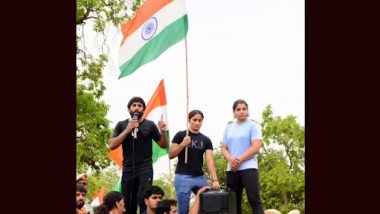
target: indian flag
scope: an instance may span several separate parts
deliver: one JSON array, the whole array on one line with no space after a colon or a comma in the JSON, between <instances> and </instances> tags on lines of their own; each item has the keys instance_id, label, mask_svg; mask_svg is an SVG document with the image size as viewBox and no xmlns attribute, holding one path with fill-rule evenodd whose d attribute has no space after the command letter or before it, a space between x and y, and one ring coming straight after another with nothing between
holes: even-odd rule
<instances>
[{"instance_id":1,"label":"indian flag","mask_svg":"<svg viewBox=\"0 0 380 214\"><path fill-rule=\"evenodd\" d=\"M99 192L94 192L93 197L93 201L91 202L91 206L94 207L98 206L103 203L103 199L105 194L105 188L104 186L102 187L101 188Z\"/></svg>"},{"instance_id":2,"label":"indian flag","mask_svg":"<svg viewBox=\"0 0 380 214\"><path fill-rule=\"evenodd\" d=\"M164 80L162 79L159 84L151 98L146 106L143 117L156 123L160 120L163 120L166 124L166 134L168 141L168 148L161 148L153 139L152 146L152 159L153 165L159 157L163 156L168 154L170 141L169 134L169 128L167 116L167 105L165 89L164 84ZM122 162L122 146L120 146L116 149L110 151L109 155L110 159L116 163L121 170L123 165ZM114 186L114 190L120 192L121 188L120 183L122 178L120 178L117 184Z\"/></svg>"},{"instance_id":3,"label":"indian flag","mask_svg":"<svg viewBox=\"0 0 380 214\"><path fill-rule=\"evenodd\" d=\"M156 123L159 121L157 120L163 120L166 124L166 136L168 140L168 147L164 149L160 147L157 143L153 141L152 144L152 157L153 163L155 163L159 157L168 154L169 150L169 137L167 113L167 108L166 95L164 85L164 80L162 79L159 84L157 88L146 106L143 117Z\"/></svg>"},{"instance_id":4,"label":"indian flag","mask_svg":"<svg viewBox=\"0 0 380 214\"><path fill-rule=\"evenodd\" d=\"M185 9L184 0L147 0L139 9L131 20L121 26L121 29L123 36L119 53L119 67L121 72L119 79L131 74L141 66L157 58L170 47L181 40L186 36L188 29L188 18Z\"/></svg>"}]
</instances>

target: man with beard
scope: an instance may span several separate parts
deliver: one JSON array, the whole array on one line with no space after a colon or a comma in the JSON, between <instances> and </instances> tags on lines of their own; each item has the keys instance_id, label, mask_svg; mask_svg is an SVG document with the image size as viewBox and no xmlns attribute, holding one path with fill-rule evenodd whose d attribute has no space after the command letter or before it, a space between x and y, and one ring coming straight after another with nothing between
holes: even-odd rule
<instances>
[{"instance_id":1,"label":"man with beard","mask_svg":"<svg viewBox=\"0 0 380 214\"><path fill-rule=\"evenodd\" d=\"M78 175L76 179L76 183L79 184L81 184L85 189L87 193L88 185L88 177L87 173L83 173L79 175ZM83 207L84 207L88 214L94 214L94 210L88 198L85 195L84 199L85 203Z\"/></svg>"},{"instance_id":2,"label":"man with beard","mask_svg":"<svg viewBox=\"0 0 380 214\"><path fill-rule=\"evenodd\" d=\"M84 186L80 184L76 184L76 213L79 214L87 214L89 213L84 206L85 204L86 195L87 191L85 187Z\"/></svg>"},{"instance_id":3,"label":"man with beard","mask_svg":"<svg viewBox=\"0 0 380 214\"><path fill-rule=\"evenodd\" d=\"M142 117L146 106L144 100L140 97L132 97L128 103L127 107L131 118L118 122L114 130L109 146L112 151L121 145L122 145L123 155L123 167L121 187L122 193L125 200L125 209L128 214L136 214L138 204L140 209L140 213L146 213L146 206L144 200L144 193L151 188L153 179L152 152L152 139L162 148L167 148L167 138L165 133L166 129L166 124L163 120L158 121L158 128L153 121L147 120Z\"/></svg>"}]
</instances>

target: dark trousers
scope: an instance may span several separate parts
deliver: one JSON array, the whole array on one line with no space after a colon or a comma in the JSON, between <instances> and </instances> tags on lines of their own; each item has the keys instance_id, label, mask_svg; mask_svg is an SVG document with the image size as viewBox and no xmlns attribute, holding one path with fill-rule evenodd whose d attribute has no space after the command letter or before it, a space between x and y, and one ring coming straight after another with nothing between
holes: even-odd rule
<instances>
[{"instance_id":1,"label":"dark trousers","mask_svg":"<svg viewBox=\"0 0 380 214\"><path fill-rule=\"evenodd\" d=\"M259 194L259 175L257 169L246 169L244 170L240 170L235 173L231 171L226 171L227 181L227 187L236 193L236 200L237 214L242 214L241 208L242 196L243 188L245 188L247 194L248 200L251 206L253 214L264 214Z\"/></svg>"},{"instance_id":2,"label":"dark trousers","mask_svg":"<svg viewBox=\"0 0 380 214\"><path fill-rule=\"evenodd\" d=\"M152 166L140 169L137 169L133 172L127 172L123 171L122 176L121 188L124 199L125 205L125 209L128 214L136 214L137 210L137 203L140 209L140 214L145 213L147 208L144 199L144 195L147 189L151 189L153 178L153 170Z\"/></svg>"}]
</instances>

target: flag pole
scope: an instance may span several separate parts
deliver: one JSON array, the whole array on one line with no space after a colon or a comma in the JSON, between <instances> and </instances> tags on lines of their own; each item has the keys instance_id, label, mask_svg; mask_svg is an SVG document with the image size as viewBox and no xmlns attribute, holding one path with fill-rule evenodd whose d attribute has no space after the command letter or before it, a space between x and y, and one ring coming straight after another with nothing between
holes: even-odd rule
<instances>
[{"instance_id":1,"label":"flag pole","mask_svg":"<svg viewBox=\"0 0 380 214\"><path fill-rule=\"evenodd\" d=\"M189 110L189 97L188 80L188 66L187 49L187 37L185 37L185 48L186 66L186 136L190 135L189 134L188 125L187 117ZM186 146L185 151L185 163L189 162L188 161L188 146Z\"/></svg>"},{"instance_id":2,"label":"flag pole","mask_svg":"<svg viewBox=\"0 0 380 214\"><path fill-rule=\"evenodd\" d=\"M171 161L169 157L169 179L170 183L169 181L170 185L170 198L174 199L173 192L173 187L172 176L171 165Z\"/></svg>"}]
</instances>

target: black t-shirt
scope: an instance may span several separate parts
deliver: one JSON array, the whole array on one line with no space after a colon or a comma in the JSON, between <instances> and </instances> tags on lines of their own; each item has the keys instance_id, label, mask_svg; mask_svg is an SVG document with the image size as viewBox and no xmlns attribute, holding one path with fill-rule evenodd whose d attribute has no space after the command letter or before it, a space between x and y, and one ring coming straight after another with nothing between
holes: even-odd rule
<instances>
[{"instance_id":1,"label":"black t-shirt","mask_svg":"<svg viewBox=\"0 0 380 214\"><path fill-rule=\"evenodd\" d=\"M189 131L189 135L191 139L191 143L188 146L188 160L187 164L184 163L185 155L185 148L179 153L178 157L178 161L175 173L178 174L185 174L195 176L199 176L204 174L202 170L203 162L203 155L207 149L213 150L213 146L211 140L206 136L201 133L195 134ZM181 144L183 139L186 135L186 131L180 131L173 137L172 143Z\"/></svg>"},{"instance_id":2,"label":"black t-shirt","mask_svg":"<svg viewBox=\"0 0 380 214\"><path fill-rule=\"evenodd\" d=\"M152 165L152 140L157 142L161 139L161 134L158 128L152 121L144 119L139 125L136 139L129 133L122 143L123 155L123 170L132 171L133 162L135 169L139 169L144 167L148 167ZM125 130L128 124L128 119L123 121L119 121L114 129L112 137L116 137L124 130Z\"/></svg>"}]
</instances>

